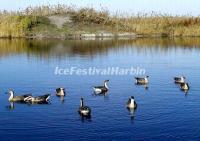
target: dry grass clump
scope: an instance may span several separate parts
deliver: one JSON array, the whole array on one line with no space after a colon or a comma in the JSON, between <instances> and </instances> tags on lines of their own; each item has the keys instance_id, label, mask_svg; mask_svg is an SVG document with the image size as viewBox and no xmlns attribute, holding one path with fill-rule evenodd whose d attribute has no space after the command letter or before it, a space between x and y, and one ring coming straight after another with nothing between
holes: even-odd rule
<instances>
[{"instance_id":1,"label":"dry grass clump","mask_svg":"<svg viewBox=\"0 0 200 141\"><path fill-rule=\"evenodd\" d=\"M4 11L0 12L0 37L18 37L29 36L35 34L33 29L41 30L42 33L43 31L42 27L46 26L45 30L53 31L57 30L55 26L48 26L51 24L48 20L48 16L64 16L68 17L73 22L70 26L70 29L74 31L79 33L84 32L90 28L93 28L92 32L98 32L95 27L99 27L99 29L109 32L128 32L140 34L148 36L155 36L159 35L164 36L200 36L200 17L182 16L177 16L163 15L154 13L146 14L141 14L130 16L122 16L118 14L114 15L111 15L108 10L103 8L97 11L93 8L88 7L82 8L78 8L75 6L71 6L63 5L57 4L59 5L53 5L33 7L29 7L22 11L16 11L12 12ZM68 32L67 28L69 27L67 22L62 30L58 30L58 32L63 33L67 33ZM72 28L74 27L80 27L78 28Z\"/></svg>"},{"instance_id":2,"label":"dry grass clump","mask_svg":"<svg viewBox=\"0 0 200 141\"><path fill-rule=\"evenodd\" d=\"M26 36L26 33L30 32L32 28L32 27L36 26L39 21L37 17L33 16L28 16L12 15L2 15L4 16L0 16L0 37L19 37Z\"/></svg>"},{"instance_id":3,"label":"dry grass clump","mask_svg":"<svg viewBox=\"0 0 200 141\"><path fill-rule=\"evenodd\" d=\"M105 10L97 11L95 9L91 8L83 8L76 11L72 12L74 13L70 13L70 16L74 22L85 23L91 23L98 24L107 25L112 23L113 22L111 16L110 16L108 11Z\"/></svg>"}]
</instances>

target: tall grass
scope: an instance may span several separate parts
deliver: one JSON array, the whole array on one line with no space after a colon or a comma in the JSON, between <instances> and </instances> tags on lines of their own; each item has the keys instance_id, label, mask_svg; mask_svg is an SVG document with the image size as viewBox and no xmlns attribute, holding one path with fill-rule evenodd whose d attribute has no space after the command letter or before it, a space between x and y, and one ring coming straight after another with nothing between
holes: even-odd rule
<instances>
[{"instance_id":1,"label":"tall grass","mask_svg":"<svg viewBox=\"0 0 200 141\"><path fill-rule=\"evenodd\" d=\"M20 37L25 36L31 31L32 27L37 25L38 21L38 18L34 16L28 16L12 15L2 15L4 16L0 16L0 37Z\"/></svg>"},{"instance_id":2,"label":"tall grass","mask_svg":"<svg viewBox=\"0 0 200 141\"><path fill-rule=\"evenodd\" d=\"M54 15L61 16L68 16L73 23L72 25L72 30L79 30L74 28L73 26L77 25L82 26L87 26L92 28L96 26L104 28L110 32L128 32L150 36L148 35L155 36L159 35L166 36L200 36L200 17L184 16L177 16L163 15L154 13L146 14L139 14L131 16L122 16L119 14L111 15L108 10L103 8L97 11L93 8L87 8L89 7L82 8L78 8L75 6L58 5L53 5L33 7L29 7L24 10L20 11L0 11L0 37L21 37L30 36L34 34L34 29L38 27L42 24L48 26L50 23L47 17ZM55 26L51 26L45 30L52 30L49 28L56 28ZM63 29L58 32L68 32ZM81 30L84 30L82 27ZM88 30L86 27L85 30Z\"/></svg>"}]
</instances>

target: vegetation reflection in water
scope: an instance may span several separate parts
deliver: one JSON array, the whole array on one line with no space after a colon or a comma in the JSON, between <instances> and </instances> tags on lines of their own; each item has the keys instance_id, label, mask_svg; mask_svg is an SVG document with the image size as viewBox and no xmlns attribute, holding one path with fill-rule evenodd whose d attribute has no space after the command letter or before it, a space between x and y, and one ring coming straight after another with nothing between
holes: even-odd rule
<instances>
[{"instance_id":1,"label":"vegetation reflection in water","mask_svg":"<svg viewBox=\"0 0 200 141\"><path fill-rule=\"evenodd\" d=\"M48 59L51 56L59 57L66 56L72 56L79 55L88 56L92 57L98 54L106 54L108 51L113 49L114 48L118 48L113 51L120 51L117 49L128 47L136 47L138 52L143 51L145 50L143 49L153 50L159 52L166 51L169 49L167 48L176 47L181 47L190 48L194 47L200 49L200 38L139 38L137 39L131 40L125 39L127 40L58 40L60 41L54 40L37 40L15 39L1 39L0 42L0 57L5 56L16 54L25 54L29 56L33 55L39 57Z\"/></svg>"}]
</instances>

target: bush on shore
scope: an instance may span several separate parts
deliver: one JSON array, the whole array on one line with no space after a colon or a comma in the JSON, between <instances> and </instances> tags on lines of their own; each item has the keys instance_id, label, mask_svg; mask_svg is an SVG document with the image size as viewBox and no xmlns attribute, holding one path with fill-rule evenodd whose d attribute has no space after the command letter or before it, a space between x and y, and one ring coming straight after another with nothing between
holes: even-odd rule
<instances>
[{"instance_id":1,"label":"bush on shore","mask_svg":"<svg viewBox=\"0 0 200 141\"><path fill-rule=\"evenodd\" d=\"M22 11L18 11L12 12L4 11L0 12L0 37L20 37L31 36L36 33L34 33L34 29L38 27L42 24L43 25L49 25L48 16L68 16L73 23L72 26L78 25L83 27L86 26L90 27L90 25L94 25L98 27L103 27L100 29L110 30L106 32L127 32L145 35L179 36L200 36L200 17L184 16L179 16L161 15L153 13L140 15L132 16L120 16L119 14L113 15L110 14L107 9L102 8L102 9L98 11L93 8L77 8L74 6L58 5L51 6L47 6L29 7ZM62 33L67 32L63 27L63 30L55 30ZM49 28L57 28L54 26L50 26L44 30L52 30ZM74 30L79 30L75 29L71 28ZM84 28L86 30L89 28ZM88 31L81 31L84 32Z\"/></svg>"}]
</instances>

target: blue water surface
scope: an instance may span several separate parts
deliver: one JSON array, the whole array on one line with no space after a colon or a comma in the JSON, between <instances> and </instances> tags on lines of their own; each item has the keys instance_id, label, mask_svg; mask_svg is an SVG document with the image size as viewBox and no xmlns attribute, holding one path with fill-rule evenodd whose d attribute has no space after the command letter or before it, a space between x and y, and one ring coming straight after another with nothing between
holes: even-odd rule
<instances>
[{"instance_id":1,"label":"blue water surface","mask_svg":"<svg viewBox=\"0 0 200 141\"><path fill-rule=\"evenodd\" d=\"M200 136L200 60L200 39L196 38L168 39L169 38L159 39L145 39L123 40L88 40L84 41L74 40L29 40L15 39L11 40L3 39L0 40L0 141L33 141L38 140L54 141L95 140L100 141L143 140L147 141L162 140L162 141L175 140L185 141L190 140L199 140ZM81 68L95 67L99 68L118 67L124 68L137 67L144 68L149 76L149 89L145 90L143 86L138 86L134 84L134 75L87 75L83 76L75 75L55 75L55 67L66 68L74 67ZM16 95L30 93L34 95L51 94L51 100L49 104L29 104L15 103L12 106L8 101L8 95L4 93L9 90L14 90ZM173 77L179 75L185 75L191 88L187 95L179 89L178 85L174 85ZM92 110L92 115L90 119L82 118L78 113L79 101L82 96L87 104ZM109 91L106 95L98 96L93 94L92 86L97 85L101 85L105 79L109 79ZM138 105L137 110L133 111L126 110L126 102L130 96L134 96ZM54 95L56 87L65 87L67 92L64 101Z\"/></svg>"}]
</instances>

